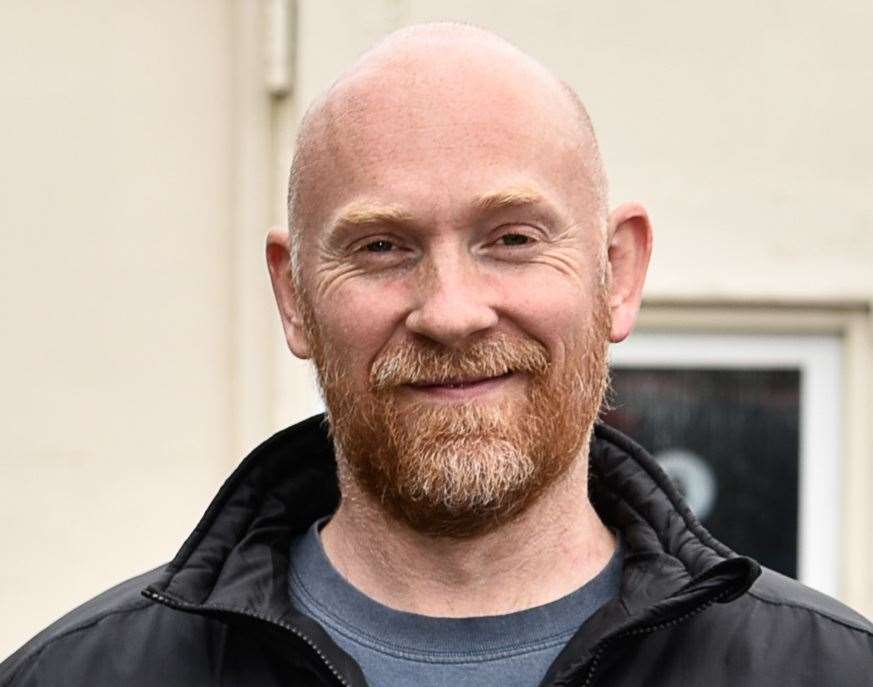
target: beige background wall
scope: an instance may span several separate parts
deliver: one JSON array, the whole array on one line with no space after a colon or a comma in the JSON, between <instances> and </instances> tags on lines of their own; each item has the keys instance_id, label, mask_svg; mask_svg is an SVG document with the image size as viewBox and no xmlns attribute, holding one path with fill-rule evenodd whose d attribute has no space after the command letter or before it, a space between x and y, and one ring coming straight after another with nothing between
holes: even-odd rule
<instances>
[{"instance_id":1,"label":"beige background wall","mask_svg":"<svg viewBox=\"0 0 873 687\"><path fill-rule=\"evenodd\" d=\"M0 519L3 541L0 568L0 655L4 656L44 624L103 587L168 559L201 513L230 464L233 301L229 239L232 231L234 106L232 13L225 3L90 1L83 3L0 3L0 352Z\"/></svg>"},{"instance_id":2,"label":"beige background wall","mask_svg":"<svg viewBox=\"0 0 873 687\"><path fill-rule=\"evenodd\" d=\"M648 294L652 302L763 304L762 327L772 311L814 303L826 311L850 304L859 341L869 340L868 305L873 297L873 129L873 57L865 31L873 22L873 4L860 0L827 7L815 2L656 3L304 0L296 4L290 44L295 51L291 95L270 94L264 79L270 2L88 2L0 3L0 437L0 517L4 540L0 571L0 657L65 610L116 581L165 561L173 554L241 453L271 431L308 413L317 403L306 367L288 358L274 317L262 259L263 234L270 223L283 221L283 190L295 123L306 104L368 45L392 28L425 19L452 18L478 22L506 35L574 85L589 105L610 172L614 201L637 197L651 208L657 243ZM862 425L872 419L869 386L846 380ZM873 613L873 576L844 593L851 602ZM873 485L869 461L862 465L853 503ZM854 531L871 538L873 528L864 509L855 511ZM871 569L871 553L861 541L852 559ZM856 369L868 367L873 351L854 350ZM854 443L869 441L856 429Z\"/></svg>"}]
</instances>

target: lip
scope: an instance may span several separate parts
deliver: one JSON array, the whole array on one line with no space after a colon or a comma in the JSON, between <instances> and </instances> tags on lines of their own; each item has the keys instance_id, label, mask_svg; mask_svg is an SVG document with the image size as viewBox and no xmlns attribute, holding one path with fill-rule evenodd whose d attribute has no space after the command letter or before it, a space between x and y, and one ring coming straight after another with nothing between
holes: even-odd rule
<instances>
[{"instance_id":1,"label":"lip","mask_svg":"<svg viewBox=\"0 0 873 687\"><path fill-rule=\"evenodd\" d=\"M433 384L409 384L405 387L417 394L447 400L465 400L488 394L502 387L516 376L512 371L499 376L472 380L449 384L445 383Z\"/></svg>"}]
</instances>

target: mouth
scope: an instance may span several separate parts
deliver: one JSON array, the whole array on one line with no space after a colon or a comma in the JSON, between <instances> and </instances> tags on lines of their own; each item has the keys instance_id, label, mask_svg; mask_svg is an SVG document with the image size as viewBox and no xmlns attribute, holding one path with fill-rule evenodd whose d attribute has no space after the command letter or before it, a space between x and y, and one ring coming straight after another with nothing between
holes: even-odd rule
<instances>
[{"instance_id":1,"label":"mouth","mask_svg":"<svg viewBox=\"0 0 873 687\"><path fill-rule=\"evenodd\" d=\"M516 374L511 370L503 374L489 377L472 377L447 380L414 382L406 385L410 389L423 394L445 398L471 398L488 392L501 386Z\"/></svg>"}]
</instances>

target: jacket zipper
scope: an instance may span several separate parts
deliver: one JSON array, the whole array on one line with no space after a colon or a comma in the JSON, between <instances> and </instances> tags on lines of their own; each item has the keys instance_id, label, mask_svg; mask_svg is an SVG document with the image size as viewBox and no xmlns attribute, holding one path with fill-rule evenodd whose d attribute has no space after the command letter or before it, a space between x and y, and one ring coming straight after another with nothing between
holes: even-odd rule
<instances>
[{"instance_id":1,"label":"jacket zipper","mask_svg":"<svg viewBox=\"0 0 873 687\"><path fill-rule=\"evenodd\" d=\"M591 687L594 683L594 679L598 664L607 648L611 645L627 637L653 633L657 631L680 623L700 613L712 605L730 594L732 590L725 590L682 615L657 624L627 630L612 637L604 639L600 644L592 659L586 679L580 687Z\"/></svg>"},{"instance_id":2,"label":"jacket zipper","mask_svg":"<svg viewBox=\"0 0 873 687\"><path fill-rule=\"evenodd\" d=\"M275 625L293 634L309 646L342 687L352 687L318 647L316 643L307 635L298 629L282 621L248 611L238 609L221 607L204 607L172 599L146 588L143 593L146 597L178 610L199 612L205 610L212 610L239 615Z\"/></svg>"}]
</instances>

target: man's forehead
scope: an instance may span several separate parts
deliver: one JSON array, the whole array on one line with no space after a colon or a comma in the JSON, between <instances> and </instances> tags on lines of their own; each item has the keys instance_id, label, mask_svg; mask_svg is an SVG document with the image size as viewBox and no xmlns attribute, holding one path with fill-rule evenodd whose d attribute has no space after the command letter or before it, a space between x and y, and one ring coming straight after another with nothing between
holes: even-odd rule
<instances>
[{"instance_id":1,"label":"man's forehead","mask_svg":"<svg viewBox=\"0 0 873 687\"><path fill-rule=\"evenodd\" d=\"M460 84L443 87L438 78L428 83L418 82L413 89L398 88L396 84L356 84L357 92L336 100L326 108L319 138L312 147L312 165L320 169L322 191L335 184L342 190L360 181L372 188L383 185L400 192L405 185L428 178L437 189L490 166L495 175L514 167L551 175L566 175L566 166L582 167L578 158L579 140L578 128L568 112L556 112L544 98L531 96L519 83L508 88L467 73ZM470 188L471 196L491 189Z\"/></svg>"}]
</instances>

